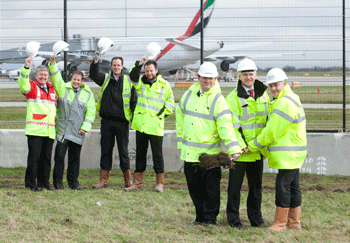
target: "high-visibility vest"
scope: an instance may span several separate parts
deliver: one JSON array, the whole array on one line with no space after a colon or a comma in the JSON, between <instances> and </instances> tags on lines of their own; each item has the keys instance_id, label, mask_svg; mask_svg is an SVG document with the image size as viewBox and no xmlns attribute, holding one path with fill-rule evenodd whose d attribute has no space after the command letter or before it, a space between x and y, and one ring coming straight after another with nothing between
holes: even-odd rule
<instances>
[{"instance_id":1,"label":"high-visibility vest","mask_svg":"<svg viewBox=\"0 0 350 243\"><path fill-rule=\"evenodd\" d=\"M123 99L123 108L126 120L130 121L132 117L132 113L130 108L131 90L132 88L131 83L127 75L124 75L123 80L123 89L122 93ZM102 101L103 93L106 88L107 87L110 80L110 76L111 74L106 73L104 82L99 92L98 100L96 106L96 110L99 111L100 111L101 101Z\"/></svg>"},{"instance_id":2,"label":"high-visibility vest","mask_svg":"<svg viewBox=\"0 0 350 243\"><path fill-rule=\"evenodd\" d=\"M306 157L307 153L306 124L306 119L304 111L299 99L298 95L294 94L287 84L281 91L278 97L271 102L271 109L267 124L260 134L255 140L248 143L249 149L255 151L261 149L268 159L269 168L286 169L297 169L301 167Z\"/></svg>"},{"instance_id":3,"label":"high-visibility vest","mask_svg":"<svg viewBox=\"0 0 350 243\"><path fill-rule=\"evenodd\" d=\"M260 134L262 130L266 125L267 117L269 114L269 107L270 99L266 91L259 97L255 99L251 97L246 98L240 97L238 95L237 89L235 89L225 98L232 113L232 121L236 134L237 139L242 147L247 147L247 143L253 140ZM246 154L242 154L236 161L252 162L262 159L259 151L254 152L250 152ZM256 80L255 82L259 82L263 85L260 81Z\"/></svg>"},{"instance_id":4,"label":"high-visibility vest","mask_svg":"<svg viewBox=\"0 0 350 243\"><path fill-rule=\"evenodd\" d=\"M48 137L54 140L56 135L55 128L56 106L56 94L52 85L49 83L46 84L48 88L48 94L40 86L37 80L29 81L29 77L30 69L26 69L23 65L21 72L21 74L18 80L19 86L22 93L27 99L27 109L26 118L25 135Z\"/></svg>"},{"instance_id":5,"label":"high-visibility vest","mask_svg":"<svg viewBox=\"0 0 350 243\"><path fill-rule=\"evenodd\" d=\"M181 160L188 162L199 162L198 159L201 153L216 154L222 151L222 142L224 140L229 154L241 153L242 150L236 138L232 122L231 114L225 99L221 93L221 90L216 79L214 86L205 93L198 96L200 89L200 83L198 82L194 84L185 92L176 108L176 125L177 143L178 149L181 149Z\"/></svg>"},{"instance_id":6,"label":"high-visibility vest","mask_svg":"<svg viewBox=\"0 0 350 243\"><path fill-rule=\"evenodd\" d=\"M134 86L138 96L131 128L140 132L152 135L160 136L164 136L164 117L173 113L174 107L174 98L172 90L170 84L161 77L161 75L157 75L157 80L150 86L149 84L145 84L141 81L141 77L137 82L132 82ZM162 109L164 109L161 115L157 116Z\"/></svg>"},{"instance_id":7,"label":"high-visibility vest","mask_svg":"<svg viewBox=\"0 0 350 243\"><path fill-rule=\"evenodd\" d=\"M65 83L62 78L56 64L54 65L49 64L50 75L50 79L55 89L58 96L57 107L56 137L57 140L62 142L66 139L75 143L82 145L85 138L85 134L80 134L78 133L80 129L89 132L94 121L96 112L94 95L89 87L83 82L80 87L78 93L75 92L71 82Z\"/></svg>"}]
</instances>

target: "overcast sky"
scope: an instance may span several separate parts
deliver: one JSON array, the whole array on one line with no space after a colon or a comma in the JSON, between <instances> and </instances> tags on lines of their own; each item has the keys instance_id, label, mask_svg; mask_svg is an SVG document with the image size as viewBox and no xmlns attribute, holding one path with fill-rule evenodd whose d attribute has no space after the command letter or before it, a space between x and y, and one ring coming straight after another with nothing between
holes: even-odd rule
<instances>
[{"instance_id":1,"label":"overcast sky","mask_svg":"<svg viewBox=\"0 0 350 243\"><path fill-rule=\"evenodd\" d=\"M267 1L255 0L238 1L234 0L216 0L215 8L210 22L205 33L205 38L212 40L223 40L225 44L224 50L219 51L225 54L249 54L257 60L258 66L265 67L290 65L299 67L306 66L342 66L342 0L271 0ZM184 33L199 7L200 0L157 1L153 0L86 0L68 0L68 19L69 38L74 34L81 34L85 37L100 37L107 36L116 40L123 37L176 37ZM63 24L63 1L49 0L24 1L18 0L1 0L1 46L1 50L23 46L29 41L35 40L41 43L54 42L61 39ZM258 41L269 42L269 44L251 48L233 49L236 44ZM346 21L346 25L350 27L350 14ZM273 53L276 57L264 57L269 53ZM349 10L350 0L346 0L346 5ZM349 41L345 47L350 48ZM277 57L280 53L284 57Z\"/></svg>"}]
</instances>

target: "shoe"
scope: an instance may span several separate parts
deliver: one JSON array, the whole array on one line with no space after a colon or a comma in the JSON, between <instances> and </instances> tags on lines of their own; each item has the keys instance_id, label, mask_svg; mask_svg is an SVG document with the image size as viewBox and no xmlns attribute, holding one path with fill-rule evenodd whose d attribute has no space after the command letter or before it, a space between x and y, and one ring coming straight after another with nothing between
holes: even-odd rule
<instances>
[{"instance_id":1,"label":"shoe","mask_svg":"<svg viewBox=\"0 0 350 243\"><path fill-rule=\"evenodd\" d=\"M74 186L70 187L70 189L77 190L83 190L83 188L80 188L79 185Z\"/></svg>"},{"instance_id":2,"label":"shoe","mask_svg":"<svg viewBox=\"0 0 350 243\"><path fill-rule=\"evenodd\" d=\"M30 189L31 191L36 192L40 191L39 188L35 187L31 187Z\"/></svg>"},{"instance_id":3,"label":"shoe","mask_svg":"<svg viewBox=\"0 0 350 243\"><path fill-rule=\"evenodd\" d=\"M194 226L198 226L202 224L202 222L196 221L193 222L187 225L190 227Z\"/></svg>"},{"instance_id":4,"label":"shoe","mask_svg":"<svg viewBox=\"0 0 350 243\"><path fill-rule=\"evenodd\" d=\"M270 230L279 232L284 231L288 228L286 227L288 220L289 208L276 207L276 211L275 218L274 222L272 226L267 229Z\"/></svg>"},{"instance_id":5,"label":"shoe","mask_svg":"<svg viewBox=\"0 0 350 243\"><path fill-rule=\"evenodd\" d=\"M244 230L243 226L240 224L232 225L230 224L231 227L236 229L239 230Z\"/></svg>"},{"instance_id":6,"label":"shoe","mask_svg":"<svg viewBox=\"0 0 350 243\"><path fill-rule=\"evenodd\" d=\"M60 183L56 183L58 184L54 185L55 189L60 190L64 189L64 186Z\"/></svg>"},{"instance_id":7,"label":"shoe","mask_svg":"<svg viewBox=\"0 0 350 243\"><path fill-rule=\"evenodd\" d=\"M105 170L101 169L100 172L100 182L92 187L92 189L99 189L108 187L108 181L110 176L110 172L109 170Z\"/></svg>"},{"instance_id":8,"label":"shoe","mask_svg":"<svg viewBox=\"0 0 350 243\"><path fill-rule=\"evenodd\" d=\"M264 223L266 222L261 222L263 223L255 223L253 224L252 222L251 227L266 227L268 226Z\"/></svg>"},{"instance_id":9,"label":"shoe","mask_svg":"<svg viewBox=\"0 0 350 243\"><path fill-rule=\"evenodd\" d=\"M216 222L209 220L207 221L202 222L202 225L207 226L212 225L216 225Z\"/></svg>"}]
</instances>

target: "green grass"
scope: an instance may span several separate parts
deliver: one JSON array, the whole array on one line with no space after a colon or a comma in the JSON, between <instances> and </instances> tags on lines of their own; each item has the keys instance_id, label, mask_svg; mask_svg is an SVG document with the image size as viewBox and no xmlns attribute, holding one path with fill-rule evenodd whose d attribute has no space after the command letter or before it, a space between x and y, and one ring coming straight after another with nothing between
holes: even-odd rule
<instances>
[{"instance_id":1,"label":"green grass","mask_svg":"<svg viewBox=\"0 0 350 243\"><path fill-rule=\"evenodd\" d=\"M327 103L341 104L343 101L342 95L343 95L342 87L334 86L324 86L320 87L314 86L307 86L303 87L297 88L292 88L293 92L299 95L302 103L316 103L329 104ZM26 98L21 94L19 89L15 88L10 88L6 89L0 89L0 102L25 102ZM182 96L187 89L185 88L173 88L174 97L176 104L180 100ZM235 88L233 87L221 87L222 93L225 97ZM100 88L92 88L93 93L96 100L97 100ZM350 97L350 87L346 87L346 93L347 97ZM269 89L268 92L270 94Z\"/></svg>"},{"instance_id":2,"label":"green grass","mask_svg":"<svg viewBox=\"0 0 350 243\"><path fill-rule=\"evenodd\" d=\"M209 226L187 227L195 218L194 206L189 196L183 172L167 172L165 178L165 193L157 193L153 191L155 180L153 171L145 172L144 189L129 193L123 192L122 171L115 169L111 171L110 186L104 189L96 190L90 189L98 180L99 170L81 170L79 178L81 186L87 188L82 191L75 191L68 189L57 191L43 191L34 193L24 188L24 168L0 168L0 242L179 242L304 242L308 243L321 242L348 242L350 235L350 188L349 183L350 177L324 176L302 174L300 179L303 199L301 224L303 229L298 231L294 230L279 233L267 231L266 228L251 228L246 213L247 186L245 180L242 191L240 215L245 231L237 231L228 226L225 213L227 197L228 172L223 172L223 178L221 182L221 205L217 226ZM262 212L267 225L272 225L275 213L274 196L274 186L275 174L264 174L263 181L263 193ZM101 206L97 206L97 202L101 202Z\"/></svg>"},{"instance_id":3,"label":"green grass","mask_svg":"<svg viewBox=\"0 0 350 243\"><path fill-rule=\"evenodd\" d=\"M307 130L342 130L343 125L342 116L342 109L305 109L307 120ZM292 88L295 93L299 95L302 103L312 103L335 104L341 104L343 100L342 95L342 87L320 87L320 91L317 87L312 87ZM0 129L24 129L25 125L25 107L4 107L0 109ZM26 101L25 97L20 93L19 89L0 89L0 102L13 102ZM175 113L166 118L165 123L165 130L175 130ZM179 102L182 96L187 89L183 88L173 88L174 98L175 96L175 102ZM93 125L93 129L99 129L101 120L97 111L96 116L96 120ZM222 92L225 97L233 90L233 87L222 87ZM349 110L347 110L346 121L347 121L346 130L350 130L350 122ZM92 88L96 99L97 99L99 88ZM350 87L347 87L346 94L350 97Z\"/></svg>"}]
</instances>

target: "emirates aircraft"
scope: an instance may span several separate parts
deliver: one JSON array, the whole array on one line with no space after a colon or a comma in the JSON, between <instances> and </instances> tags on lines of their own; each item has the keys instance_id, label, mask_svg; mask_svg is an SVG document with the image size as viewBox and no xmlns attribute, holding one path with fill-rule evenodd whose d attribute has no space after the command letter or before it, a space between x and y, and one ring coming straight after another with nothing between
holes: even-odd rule
<instances>
[{"instance_id":1,"label":"emirates aircraft","mask_svg":"<svg viewBox=\"0 0 350 243\"><path fill-rule=\"evenodd\" d=\"M155 59L158 64L158 69L161 74L175 74L177 70L189 65L197 63L200 58L200 43L199 34L201 30L201 21L200 10L198 10L185 33L175 38L131 37L112 39L114 46L103 55L100 60L100 68L104 71L110 70L110 61L112 57L117 56L123 57L125 70L131 68L134 64L136 60L140 60L143 55L145 55L147 45L151 42L155 42L159 44L162 49ZM94 57L97 43L101 39L96 37L88 38L83 38L81 34L76 34L71 38L66 41L69 45L67 53L68 58L67 61L68 72L71 73L78 69L83 70L87 70ZM234 63L245 57L244 55L234 56L221 55L209 56L217 52L224 46L223 41L206 40L204 43L204 60L212 61L218 66L219 70L227 71L230 63ZM19 62L23 62L27 55L24 47L10 49L5 51L1 51L0 63ZM46 64L53 53L52 50L54 43L42 44L37 55L32 63L32 70L39 65ZM205 0L203 10L204 28L209 24L214 8L215 0ZM63 55L61 54L58 59L58 67L63 71ZM263 43L246 43L250 46L255 45L260 45ZM237 49L244 47L242 43L237 45Z\"/></svg>"}]
</instances>

